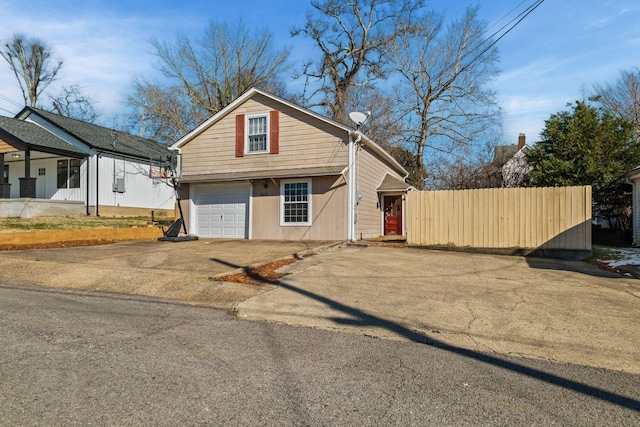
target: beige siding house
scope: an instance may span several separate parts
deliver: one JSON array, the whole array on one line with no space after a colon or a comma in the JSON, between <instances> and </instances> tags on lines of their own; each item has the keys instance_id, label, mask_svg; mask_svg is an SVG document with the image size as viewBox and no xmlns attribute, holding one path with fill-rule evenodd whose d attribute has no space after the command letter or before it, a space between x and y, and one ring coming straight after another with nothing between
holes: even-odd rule
<instances>
[{"instance_id":1,"label":"beige siding house","mask_svg":"<svg viewBox=\"0 0 640 427\"><path fill-rule=\"evenodd\" d=\"M188 232L200 237L293 240L355 240L389 234L404 235L403 205L404 195L410 186L404 182L407 171L377 144L358 131L261 90L251 89L225 108L175 143L171 148L180 153L181 204Z\"/></svg>"}]
</instances>

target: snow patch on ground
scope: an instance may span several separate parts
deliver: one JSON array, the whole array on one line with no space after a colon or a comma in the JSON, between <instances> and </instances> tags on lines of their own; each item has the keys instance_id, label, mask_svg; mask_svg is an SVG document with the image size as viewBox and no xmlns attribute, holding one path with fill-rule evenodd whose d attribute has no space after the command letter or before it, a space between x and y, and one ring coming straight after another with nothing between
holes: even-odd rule
<instances>
[{"instance_id":1,"label":"snow patch on ground","mask_svg":"<svg viewBox=\"0 0 640 427\"><path fill-rule=\"evenodd\" d=\"M610 249L608 254L605 259L604 256L602 259L598 258L598 261L608 266L608 267L615 268L623 266L640 266L640 248L627 248L619 249Z\"/></svg>"}]
</instances>

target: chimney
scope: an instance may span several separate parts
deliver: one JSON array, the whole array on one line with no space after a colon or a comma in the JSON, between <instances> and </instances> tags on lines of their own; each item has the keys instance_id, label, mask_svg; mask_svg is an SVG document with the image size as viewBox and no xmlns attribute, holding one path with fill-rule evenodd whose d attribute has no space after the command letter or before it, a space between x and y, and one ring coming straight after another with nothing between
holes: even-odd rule
<instances>
[{"instance_id":1,"label":"chimney","mask_svg":"<svg viewBox=\"0 0 640 427\"><path fill-rule=\"evenodd\" d=\"M526 137L524 133L520 133L518 139L518 150L521 150L526 144Z\"/></svg>"}]
</instances>

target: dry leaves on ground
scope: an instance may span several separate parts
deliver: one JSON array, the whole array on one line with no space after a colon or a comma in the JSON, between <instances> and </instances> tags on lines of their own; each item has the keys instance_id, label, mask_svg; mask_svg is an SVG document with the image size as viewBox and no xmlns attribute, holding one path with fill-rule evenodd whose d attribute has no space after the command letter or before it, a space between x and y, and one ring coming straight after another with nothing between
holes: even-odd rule
<instances>
[{"instance_id":1,"label":"dry leaves on ground","mask_svg":"<svg viewBox=\"0 0 640 427\"><path fill-rule=\"evenodd\" d=\"M283 275L275 271L280 268L293 263L299 260L295 258L287 258L256 267L251 267L240 273L236 273L217 277L216 280L219 281L231 282L255 285L260 286L265 286L268 284L275 284Z\"/></svg>"}]
</instances>

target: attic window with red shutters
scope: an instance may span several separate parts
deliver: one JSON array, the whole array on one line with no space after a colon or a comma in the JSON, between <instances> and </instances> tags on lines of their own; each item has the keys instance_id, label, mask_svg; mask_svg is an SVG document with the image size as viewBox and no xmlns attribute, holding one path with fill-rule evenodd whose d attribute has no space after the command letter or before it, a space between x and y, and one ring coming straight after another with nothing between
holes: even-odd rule
<instances>
[{"instance_id":1,"label":"attic window with red shutters","mask_svg":"<svg viewBox=\"0 0 640 427\"><path fill-rule=\"evenodd\" d=\"M247 154L279 154L279 111L273 110L267 113L248 115L240 114L236 116L236 157L241 157Z\"/></svg>"},{"instance_id":2,"label":"attic window with red shutters","mask_svg":"<svg viewBox=\"0 0 640 427\"><path fill-rule=\"evenodd\" d=\"M267 148L268 124L267 115L251 116L247 116L247 133L246 148L247 153L264 153L268 152Z\"/></svg>"}]
</instances>

